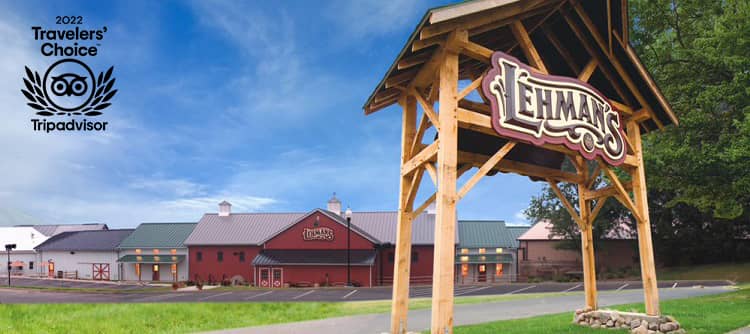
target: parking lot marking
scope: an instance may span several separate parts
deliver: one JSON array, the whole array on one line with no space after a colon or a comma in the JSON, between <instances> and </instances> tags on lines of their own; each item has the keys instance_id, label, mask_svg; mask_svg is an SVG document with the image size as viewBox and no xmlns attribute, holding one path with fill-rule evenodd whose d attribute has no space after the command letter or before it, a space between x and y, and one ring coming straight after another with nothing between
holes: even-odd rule
<instances>
[{"instance_id":1,"label":"parking lot marking","mask_svg":"<svg viewBox=\"0 0 750 334\"><path fill-rule=\"evenodd\" d=\"M532 286L527 287L516 290L506 293L504 294L507 295L508 295L524 291L537 287L536 285L532 285Z\"/></svg>"},{"instance_id":2,"label":"parking lot marking","mask_svg":"<svg viewBox=\"0 0 750 334\"><path fill-rule=\"evenodd\" d=\"M359 290L354 290L350 292L343 296L342 299L345 299L357 292Z\"/></svg>"},{"instance_id":3,"label":"parking lot marking","mask_svg":"<svg viewBox=\"0 0 750 334\"><path fill-rule=\"evenodd\" d=\"M268 295L274 292L273 290L271 291L269 291L254 295L244 298L244 300L249 300L258 297L266 295Z\"/></svg>"},{"instance_id":4,"label":"parking lot marking","mask_svg":"<svg viewBox=\"0 0 750 334\"><path fill-rule=\"evenodd\" d=\"M167 294L160 294L155 296L151 296L143 298L136 300L138 302L154 302L176 297L180 296L180 294L178 293L171 293Z\"/></svg>"},{"instance_id":5,"label":"parking lot marking","mask_svg":"<svg viewBox=\"0 0 750 334\"><path fill-rule=\"evenodd\" d=\"M580 287L582 284L581 285L580 283L570 288L563 291L564 292L569 292L575 289Z\"/></svg>"},{"instance_id":6,"label":"parking lot marking","mask_svg":"<svg viewBox=\"0 0 750 334\"><path fill-rule=\"evenodd\" d=\"M477 292L482 290L490 288L492 286L484 286L482 287L470 289L455 293L455 296L465 295L465 294Z\"/></svg>"},{"instance_id":7,"label":"parking lot marking","mask_svg":"<svg viewBox=\"0 0 750 334\"><path fill-rule=\"evenodd\" d=\"M623 285L616 289L616 291L620 291L626 287L630 285L627 283Z\"/></svg>"},{"instance_id":8,"label":"parking lot marking","mask_svg":"<svg viewBox=\"0 0 750 334\"><path fill-rule=\"evenodd\" d=\"M233 292L229 291L231 292L226 292L212 295L208 296L198 299L198 301L202 301L207 300L212 298L221 296L230 294Z\"/></svg>"},{"instance_id":9,"label":"parking lot marking","mask_svg":"<svg viewBox=\"0 0 750 334\"><path fill-rule=\"evenodd\" d=\"M316 291L317 290L311 290L307 292L306 292L292 298L292 299L296 299L295 300L310 294Z\"/></svg>"}]
</instances>

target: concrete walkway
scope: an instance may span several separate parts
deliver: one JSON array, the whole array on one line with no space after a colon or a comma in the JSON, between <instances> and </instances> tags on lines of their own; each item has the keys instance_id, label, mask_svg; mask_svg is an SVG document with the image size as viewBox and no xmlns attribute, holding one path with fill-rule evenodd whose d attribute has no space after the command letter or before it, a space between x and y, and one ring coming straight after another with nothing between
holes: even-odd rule
<instances>
[{"instance_id":1,"label":"concrete walkway","mask_svg":"<svg viewBox=\"0 0 750 334\"><path fill-rule=\"evenodd\" d=\"M727 334L750 334L750 325L746 326L748 327L744 327L736 330L729 333Z\"/></svg>"},{"instance_id":2,"label":"concrete walkway","mask_svg":"<svg viewBox=\"0 0 750 334\"><path fill-rule=\"evenodd\" d=\"M583 294L570 296L557 296L523 300L477 304L459 305L455 306L455 318L454 322L456 326L482 323L494 321L530 317L540 315L567 312L572 312L583 305ZM313 333L380 333L389 332L390 314L371 314L282 324L209 332L213 334L290 334ZM690 297L727 292L732 290L726 287L707 287L705 288L688 288L660 289L660 299L664 300ZM616 291L599 293L600 307L612 305L643 302L643 290ZM429 329L430 321L430 310L418 310L409 312L409 331L421 331Z\"/></svg>"}]
</instances>

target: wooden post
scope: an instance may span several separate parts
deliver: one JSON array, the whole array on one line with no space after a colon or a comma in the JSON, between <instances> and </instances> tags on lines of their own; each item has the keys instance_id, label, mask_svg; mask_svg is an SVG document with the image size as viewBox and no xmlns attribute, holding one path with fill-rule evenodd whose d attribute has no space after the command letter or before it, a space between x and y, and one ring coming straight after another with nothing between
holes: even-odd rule
<instances>
[{"instance_id":1,"label":"wooden post","mask_svg":"<svg viewBox=\"0 0 750 334\"><path fill-rule=\"evenodd\" d=\"M592 223L589 214L582 214L584 223L581 229L582 253L585 297L586 306L592 309L597 309L597 294L596 279L595 262L594 247L592 233ZM580 202L588 202L585 200L581 199ZM589 211L588 204L586 210Z\"/></svg>"},{"instance_id":2,"label":"wooden post","mask_svg":"<svg viewBox=\"0 0 750 334\"><path fill-rule=\"evenodd\" d=\"M651 315L660 315L659 299L655 267L647 196L647 192L645 176L645 167L643 161L643 157L641 135L639 125L635 122L631 121L627 123L628 136L633 144L634 154L637 160L637 165L634 169L632 176L632 180L635 203L640 219L637 224L638 239L642 279L644 289L646 314Z\"/></svg>"},{"instance_id":3,"label":"wooden post","mask_svg":"<svg viewBox=\"0 0 750 334\"><path fill-rule=\"evenodd\" d=\"M581 232L582 252L585 298L586 306L592 309L597 309L597 294L594 247L592 234L593 222L590 203L586 196L587 189L586 182L578 184L579 210L581 224L580 227ZM581 167L580 173L584 180L588 180L589 176L589 172L588 167L582 157L575 158Z\"/></svg>"},{"instance_id":4,"label":"wooden post","mask_svg":"<svg viewBox=\"0 0 750 334\"><path fill-rule=\"evenodd\" d=\"M412 179L410 175L401 175L400 182L398 220L395 255L391 323L391 334L398 334L405 333L407 329L407 324L411 253L412 225L412 212L413 201L409 201L409 190ZM401 103L403 110L402 135L402 144L401 165L410 160L412 142L416 134L416 99L412 96L401 98ZM415 194L418 189L414 189Z\"/></svg>"},{"instance_id":5,"label":"wooden post","mask_svg":"<svg viewBox=\"0 0 750 334\"><path fill-rule=\"evenodd\" d=\"M458 100L457 84L458 80L458 55L456 51L447 48L443 62L439 68L439 120L440 124L439 143L437 158L438 177L439 177L436 201L436 210L433 275L431 333L452 334L453 326L453 309L454 285L456 208L457 196L456 190L457 176L457 140L458 120L457 116Z\"/></svg>"}]
</instances>

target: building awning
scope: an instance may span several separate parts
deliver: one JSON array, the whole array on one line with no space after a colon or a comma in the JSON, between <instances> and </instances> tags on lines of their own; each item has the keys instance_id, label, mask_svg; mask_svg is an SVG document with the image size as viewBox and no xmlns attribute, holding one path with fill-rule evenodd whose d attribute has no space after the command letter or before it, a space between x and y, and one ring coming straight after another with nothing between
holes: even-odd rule
<instances>
[{"instance_id":1,"label":"building awning","mask_svg":"<svg viewBox=\"0 0 750 334\"><path fill-rule=\"evenodd\" d=\"M252 263L255 266L284 265L330 265L332 266L347 265L347 250L262 250L254 259ZM376 250L351 250L351 266L370 266L374 264L376 254Z\"/></svg>"},{"instance_id":2,"label":"building awning","mask_svg":"<svg viewBox=\"0 0 750 334\"><path fill-rule=\"evenodd\" d=\"M465 255L457 254L456 257L456 263L482 264L487 263L506 263L510 264L514 263L512 255L508 254L477 254Z\"/></svg>"},{"instance_id":3,"label":"building awning","mask_svg":"<svg viewBox=\"0 0 750 334\"><path fill-rule=\"evenodd\" d=\"M13 261L11 264L12 267L22 267L24 266L24 262L22 261Z\"/></svg>"},{"instance_id":4,"label":"building awning","mask_svg":"<svg viewBox=\"0 0 750 334\"><path fill-rule=\"evenodd\" d=\"M164 256L156 255L126 255L117 260L118 262L127 263L180 263L185 259L185 255L162 255Z\"/></svg>"}]
</instances>

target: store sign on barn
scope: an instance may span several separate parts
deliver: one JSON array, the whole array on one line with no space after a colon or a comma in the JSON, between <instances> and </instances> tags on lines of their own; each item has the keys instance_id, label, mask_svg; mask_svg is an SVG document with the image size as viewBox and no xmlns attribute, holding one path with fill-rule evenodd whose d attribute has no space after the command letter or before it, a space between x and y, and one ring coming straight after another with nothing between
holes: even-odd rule
<instances>
[{"instance_id":1,"label":"store sign on barn","mask_svg":"<svg viewBox=\"0 0 750 334\"><path fill-rule=\"evenodd\" d=\"M492 67L485 76L482 83L483 92L490 101L492 113L492 125L496 132L503 136L541 145L548 143L563 144L570 149L580 152L583 157L590 160L600 156L611 165L618 165L625 161L626 151L622 126L618 113L601 93L585 82L572 78L537 73L514 57L501 52L495 52L492 57Z\"/></svg>"},{"instance_id":2,"label":"store sign on barn","mask_svg":"<svg viewBox=\"0 0 750 334\"><path fill-rule=\"evenodd\" d=\"M304 228L303 233L303 240L308 241L316 241L314 240L323 241L334 241L334 233L333 229L326 227L316 227L314 228Z\"/></svg>"}]
</instances>

